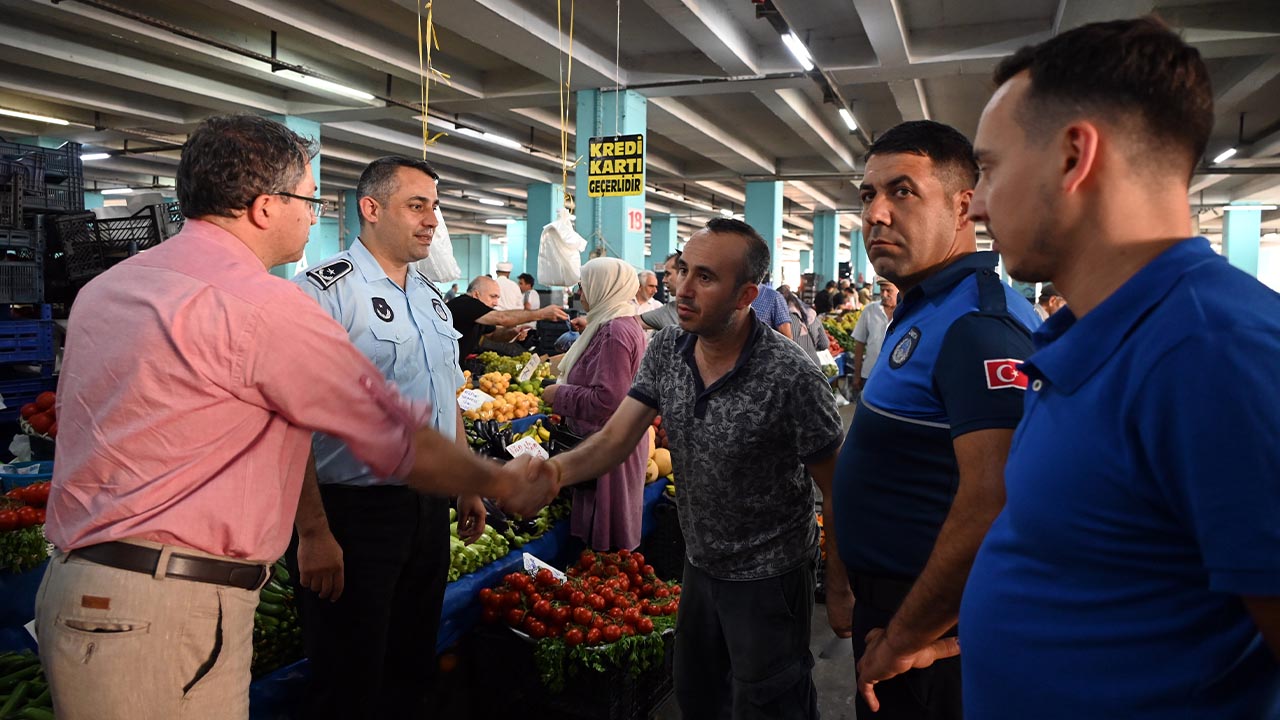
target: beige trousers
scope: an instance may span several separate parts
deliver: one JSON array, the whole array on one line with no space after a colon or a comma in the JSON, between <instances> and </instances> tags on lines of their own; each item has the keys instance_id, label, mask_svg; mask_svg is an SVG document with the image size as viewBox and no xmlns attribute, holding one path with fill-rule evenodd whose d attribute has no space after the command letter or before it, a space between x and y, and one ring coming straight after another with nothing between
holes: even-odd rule
<instances>
[{"instance_id":1,"label":"beige trousers","mask_svg":"<svg viewBox=\"0 0 1280 720\"><path fill-rule=\"evenodd\" d=\"M55 714L59 720L248 720L248 700L254 616L259 597L256 591L149 575L107 567L57 552L49 564L36 600L36 623L40 655L52 692Z\"/></svg>"}]
</instances>

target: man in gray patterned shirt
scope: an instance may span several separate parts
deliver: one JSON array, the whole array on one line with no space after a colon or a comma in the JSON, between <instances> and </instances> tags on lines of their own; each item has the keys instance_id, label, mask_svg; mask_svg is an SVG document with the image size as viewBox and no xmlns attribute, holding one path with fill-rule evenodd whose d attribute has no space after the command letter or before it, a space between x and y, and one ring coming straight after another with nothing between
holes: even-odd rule
<instances>
[{"instance_id":1,"label":"man in gray patterned shirt","mask_svg":"<svg viewBox=\"0 0 1280 720\"><path fill-rule=\"evenodd\" d=\"M714 219L690 238L678 263L677 309L681 325L655 333L630 392L605 427L572 451L552 460L545 472L558 472L564 486L596 477L619 463L636 446L657 414L662 413L680 486L677 502L687 550L675 656L675 687L682 714L686 718L818 718L809 641L813 605L814 559L818 540L810 474L828 499L842 428L826 378L795 343L765 327L750 308L769 265L769 247L752 227L735 219ZM828 579L833 588L848 587L836 552L828 552Z\"/></svg>"}]
</instances>

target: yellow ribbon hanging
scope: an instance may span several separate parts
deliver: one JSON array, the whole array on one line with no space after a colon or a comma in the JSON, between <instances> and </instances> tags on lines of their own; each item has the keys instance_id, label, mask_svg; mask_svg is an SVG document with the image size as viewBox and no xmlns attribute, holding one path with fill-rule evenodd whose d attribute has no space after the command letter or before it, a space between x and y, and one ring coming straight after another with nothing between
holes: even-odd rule
<instances>
[{"instance_id":1,"label":"yellow ribbon hanging","mask_svg":"<svg viewBox=\"0 0 1280 720\"><path fill-rule=\"evenodd\" d=\"M575 168L581 160L580 158L571 163L568 147L568 113L571 100L571 81L573 58L573 31L575 16L575 0L570 0L570 14L568 39L567 68L562 71L558 91L560 107L560 128L562 175L562 188L564 195L564 205L572 212L574 205L573 197L568 190L567 175L570 168ZM564 34L562 23L562 0L557 0L557 24L559 37L563 38Z\"/></svg>"},{"instance_id":2,"label":"yellow ribbon hanging","mask_svg":"<svg viewBox=\"0 0 1280 720\"><path fill-rule=\"evenodd\" d=\"M419 64L420 97L423 144L423 160L427 155L427 148L447 133L441 132L431 136L428 126L429 87L432 75L439 76L447 82L450 76L435 69L431 63L432 48L439 50L438 37L434 28L432 10L433 0L426 0L418 6L418 20L417 25ZM427 12L425 23L422 14L423 6Z\"/></svg>"}]
</instances>

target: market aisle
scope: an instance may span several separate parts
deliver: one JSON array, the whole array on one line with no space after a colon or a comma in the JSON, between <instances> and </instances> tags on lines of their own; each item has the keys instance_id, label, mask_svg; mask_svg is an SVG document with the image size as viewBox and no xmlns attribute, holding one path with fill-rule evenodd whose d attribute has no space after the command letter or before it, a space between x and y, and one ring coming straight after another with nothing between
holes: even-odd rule
<instances>
[{"instance_id":1,"label":"market aisle","mask_svg":"<svg viewBox=\"0 0 1280 720\"><path fill-rule=\"evenodd\" d=\"M818 705L823 720L852 720L856 718L854 707L854 663L849 641L842 642L830 658L823 658L821 654L835 637L828 624L825 606L820 603L815 606L811 631L810 647L815 659L813 675L818 694ZM654 720L683 720L673 696L654 714ZM855 404L839 407L839 412L846 432L853 417Z\"/></svg>"}]
</instances>

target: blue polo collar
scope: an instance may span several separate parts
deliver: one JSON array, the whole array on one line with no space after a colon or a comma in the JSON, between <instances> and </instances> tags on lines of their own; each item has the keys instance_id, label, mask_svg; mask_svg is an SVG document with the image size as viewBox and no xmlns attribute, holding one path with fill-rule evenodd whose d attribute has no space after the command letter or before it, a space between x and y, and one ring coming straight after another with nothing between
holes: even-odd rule
<instances>
[{"instance_id":1,"label":"blue polo collar","mask_svg":"<svg viewBox=\"0 0 1280 720\"><path fill-rule=\"evenodd\" d=\"M1038 350L1023 364L1023 371L1034 377L1041 377L1066 394L1074 393L1110 359L1124 341L1158 303L1165 298L1184 275L1209 262L1226 262L1214 252L1205 237L1195 237L1180 242L1164 251L1082 319L1076 319L1069 306L1052 315L1032 336Z\"/></svg>"},{"instance_id":2,"label":"blue polo collar","mask_svg":"<svg viewBox=\"0 0 1280 720\"><path fill-rule=\"evenodd\" d=\"M999 256L994 252L984 251L971 253L958 258L908 291L902 298L893 318L894 324L909 316L928 299L948 293L958 284L975 272L996 267Z\"/></svg>"}]
</instances>

